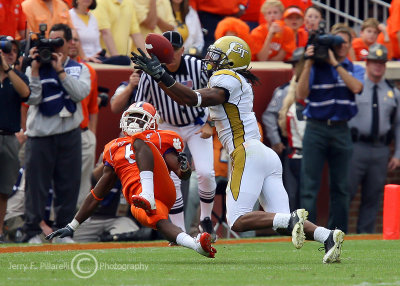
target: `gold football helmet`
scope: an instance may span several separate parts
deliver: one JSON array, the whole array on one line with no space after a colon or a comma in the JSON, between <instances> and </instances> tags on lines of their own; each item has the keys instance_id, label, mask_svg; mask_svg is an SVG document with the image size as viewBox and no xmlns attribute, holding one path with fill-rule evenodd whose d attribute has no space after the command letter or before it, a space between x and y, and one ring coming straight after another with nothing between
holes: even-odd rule
<instances>
[{"instance_id":1,"label":"gold football helmet","mask_svg":"<svg viewBox=\"0 0 400 286\"><path fill-rule=\"evenodd\" d=\"M247 69L250 63L251 59L251 53L250 49L248 45L245 41L238 37L234 36L224 36L215 41L214 44L209 46L207 53L204 60L203 59L205 69L208 73L223 69L240 70Z\"/></svg>"}]
</instances>

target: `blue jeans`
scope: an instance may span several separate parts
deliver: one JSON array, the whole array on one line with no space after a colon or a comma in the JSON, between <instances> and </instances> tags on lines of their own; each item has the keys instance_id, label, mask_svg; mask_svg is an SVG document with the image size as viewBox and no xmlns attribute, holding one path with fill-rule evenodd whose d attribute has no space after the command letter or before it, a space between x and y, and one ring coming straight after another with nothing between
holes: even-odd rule
<instances>
[{"instance_id":1,"label":"blue jeans","mask_svg":"<svg viewBox=\"0 0 400 286\"><path fill-rule=\"evenodd\" d=\"M347 233L349 205L351 195L348 190L347 181L349 162L352 152L352 143L349 127L345 124L330 126L323 122L313 121L307 121L303 142L303 156L301 168L301 175L300 202L301 207L309 211L309 220L315 223L317 212L317 198L320 186L324 164L327 161L329 169L330 208L328 226L331 229L338 228Z\"/></svg>"}]
</instances>

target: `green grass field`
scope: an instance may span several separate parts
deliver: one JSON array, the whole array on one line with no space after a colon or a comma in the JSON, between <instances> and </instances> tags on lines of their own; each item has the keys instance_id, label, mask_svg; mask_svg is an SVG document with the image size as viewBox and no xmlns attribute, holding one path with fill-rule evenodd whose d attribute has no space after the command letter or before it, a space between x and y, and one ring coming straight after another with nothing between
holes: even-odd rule
<instances>
[{"instance_id":1,"label":"green grass field","mask_svg":"<svg viewBox=\"0 0 400 286\"><path fill-rule=\"evenodd\" d=\"M323 252L318 251L319 243L307 242L302 249L297 250L288 242L253 243L245 244L216 244L218 252L215 259L208 259L182 247L164 247L97 250L9 253L0 254L0 285L22 285L26 286L37 285L88 285L199 285L203 286L226 285L388 285L400 285L400 241L368 240L364 241L353 240L344 242L341 264L326 265L322 263ZM92 274L95 269L95 261L86 254L92 255L97 262L97 271L89 279L78 278L71 269L71 262L74 258L74 269L77 274L85 276Z\"/></svg>"}]
</instances>

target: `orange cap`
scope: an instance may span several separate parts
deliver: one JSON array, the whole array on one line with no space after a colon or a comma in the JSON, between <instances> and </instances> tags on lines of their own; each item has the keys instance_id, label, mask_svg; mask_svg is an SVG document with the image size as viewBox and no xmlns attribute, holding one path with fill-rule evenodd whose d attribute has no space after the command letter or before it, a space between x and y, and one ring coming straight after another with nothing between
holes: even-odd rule
<instances>
[{"instance_id":1,"label":"orange cap","mask_svg":"<svg viewBox=\"0 0 400 286\"><path fill-rule=\"evenodd\" d=\"M301 16L302 17L304 17L304 13L303 12L300 8L295 7L291 7L289 8L284 11L283 18L285 18L293 14L297 14Z\"/></svg>"}]
</instances>

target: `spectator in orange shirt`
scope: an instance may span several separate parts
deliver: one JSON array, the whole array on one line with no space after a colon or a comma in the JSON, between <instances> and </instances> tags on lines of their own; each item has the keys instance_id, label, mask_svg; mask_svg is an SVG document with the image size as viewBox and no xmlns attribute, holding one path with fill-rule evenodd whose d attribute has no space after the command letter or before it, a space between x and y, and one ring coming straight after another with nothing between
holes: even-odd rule
<instances>
[{"instance_id":1,"label":"spectator in orange shirt","mask_svg":"<svg viewBox=\"0 0 400 286\"><path fill-rule=\"evenodd\" d=\"M300 8L303 12L309 7L312 6L312 1L310 0L281 0L281 2L286 10L289 6L296 6ZM262 14L263 13L260 13L259 18L259 23L261 24L265 23L265 20ZM263 5L266 0L261 0L260 6L261 5Z\"/></svg>"},{"instance_id":2,"label":"spectator in orange shirt","mask_svg":"<svg viewBox=\"0 0 400 286\"><path fill-rule=\"evenodd\" d=\"M284 8L282 4L279 0L268 0L262 5L261 10L267 22L267 23L260 25L251 32L251 36L254 48L252 52L254 56L253 60L264 61L277 61L288 60L291 56L296 47L294 33L291 28L287 27L281 19L283 15Z\"/></svg>"},{"instance_id":3,"label":"spectator in orange shirt","mask_svg":"<svg viewBox=\"0 0 400 286\"><path fill-rule=\"evenodd\" d=\"M216 28L215 33L215 38L216 40L224 36L236 36L244 40L249 46L251 50L253 50L251 38L250 40L250 29L246 22L234 17L226 17L226 18L219 22Z\"/></svg>"},{"instance_id":4,"label":"spectator in orange shirt","mask_svg":"<svg viewBox=\"0 0 400 286\"><path fill-rule=\"evenodd\" d=\"M322 12L320 8L317 6L313 5L309 7L305 10L304 24L305 28L305 30L308 32L318 30L319 24L321 20L323 20Z\"/></svg>"},{"instance_id":5,"label":"spectator in orange shirt","mask_svg":"<svg viewBox=\"0 0 400 286\"><path fill-rule=\"evenodd\" d=\"M290 28L292 29L295 35L296 47L305 47L307 43L308 39L308 32L302 27L304 22L304 14L302 10L297 6L289 6L289 7L285 9L283 16L285 24Z\"/></svg>"},{"instance_id":6,"label":"spectator in orange shirt","mask_svg":"<svg viewBox=\"0 0 400 286\"><path fill-rule=\"evenodd\" d=\"M380 24L378 20L374 18L368 18L363 21L361 28L360 37L353 39L352 44L355 54L357 61L364 61L368 55L370 46L376 43L380 43L386 46L388 53L388 59L391 60L391 45L388 33L387 34L386 28L384 24Z\"/></svg>"},{"instance_id":7,"label":"spectator in orange shirt","mask_svg":"<svg viewBox=\"0 0 400 286\"><path fill-rule=\"evenodd\" d=\"M390 39L392 46L393 58L399 60L400 58L400 0L392 0L391 5L389 9L389 18L387 19L387 23L388 31Z\"/></svg>"},{"instance_id":8,"label":"spectator in orange shirt","mask_svg":"<svg viewBox=\"0 0 400 286\"><path fill-rule=\"evenodd\" d=\"M0 35L10 36L18 40L25 38L25 25L26 19L25 15L22 10L21 3L22 0L0 0Z\"/></svg>"},{"instance_id":9,"label":"spectator in orange shirt","mask_svg":"<svg viewBox=\"0 0 400 286\"><path fill-rule=\"evenodd\" d=\"M74 27L71 20L69 13L69 9L67 5L64 1L60 0L25 0L22 4L23 11L26 16L28 26L28 30L38 33L39 31L39 24L43 23L47 24L46 38L48 37L49 31L52 26L60 23L65 24L72 28Z\"/></svg>"}]
</instances>

